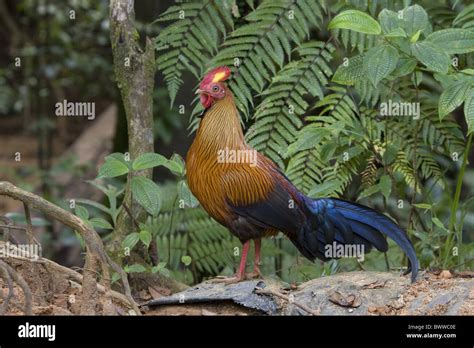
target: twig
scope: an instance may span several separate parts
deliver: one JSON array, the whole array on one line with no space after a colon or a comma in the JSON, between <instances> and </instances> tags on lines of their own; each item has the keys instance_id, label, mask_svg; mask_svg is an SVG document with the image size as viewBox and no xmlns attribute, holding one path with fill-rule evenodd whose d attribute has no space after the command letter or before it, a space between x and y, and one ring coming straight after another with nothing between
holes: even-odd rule
<instances>
[{"instance_id":1,"label":"twig","mask_svg":"<svg viewBox=\"0 0 474 348\"><path fill-rule=\"evenodd\" d=\"M298 307L302 309L311 315L320 315L320 314L319 310L315 310L303 304L296 301L292 300L287 296L277 291L270 289L263 288L259 289L256 289L254 293L268 295L273 295L278 297L286 301L291 304L293 304Z\"/></svg>"},{"instance_id":2,"label":"twig","mask_svg":"<svg viewBox=\"0 0 474 348\"><path fill-rule=\"evenodd\" d=\"M26 233L27 233L28 243L32 245L34 243L33 230L31 216L29 208L27 203L24 202L23 204L24 208L24 212L27 224Z\"/></svg>"}]
</instances>

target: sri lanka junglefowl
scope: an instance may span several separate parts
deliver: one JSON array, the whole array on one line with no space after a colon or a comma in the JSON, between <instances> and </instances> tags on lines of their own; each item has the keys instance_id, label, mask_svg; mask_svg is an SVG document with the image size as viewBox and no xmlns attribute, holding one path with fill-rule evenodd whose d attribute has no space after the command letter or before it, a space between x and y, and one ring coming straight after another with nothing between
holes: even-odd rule
<instances>
[{"instance_id":1,"label":"sri lanka junglefowl","mask_svg":"<svg viewBox=\"0 0 474 348\"><path fill-rule=\"evenodd\" d=\"M368 252L374 245L377 250L384 252L389 248L384 234L394 240L408 256L409 264L406 274L412 272L412 282L416 279L418 268L418 261L412 244L403 230L387 217L367 207L339 199L329 198L312 199L301 193L272 161L250 147L245 141L233 95L224 82L230 75L230 68L220 67L209 72L201 82L197 91L205 111L194 140L187 155L186 166L189 188L210 216L229 229L243 244L240 265L235 276L224 281L231 283L242 280L249 276L261 276L259 269L261 238L274 235L280 231L285 234L302 254L312 262L317 258L325 261L337 257L328 252L327 245L352 245ZM255 244L254 273L245 274L246 261L251 239ZM238 156L246 152L249 156Z\"/></svg>"}]
</instances>

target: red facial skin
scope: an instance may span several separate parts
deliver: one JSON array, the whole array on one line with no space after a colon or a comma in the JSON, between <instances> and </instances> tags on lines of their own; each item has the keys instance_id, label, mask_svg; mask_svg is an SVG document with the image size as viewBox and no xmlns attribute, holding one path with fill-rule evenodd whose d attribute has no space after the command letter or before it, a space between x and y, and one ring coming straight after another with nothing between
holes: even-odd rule
<instances>
[{"instance_id":1,"label":"red facial skin","mask_svg":"<svg viewBox=\"0 0 474 348\"><path fill-rule=\"evenodd\" d=\"M200 96L200 100L204 108L206 109L210 108L215 100L218 100L224 98L226 94L226 90L224 86L222 84L218 83L212 83L208 85L203 85L201 84L200 88L201 92Z\"/></svg>"},{"instance_id":2,"label":"red facial skin","mask_svg":"<svg viewBox=\"0 0 474 348\"><path fill-rule=\"evenodd\" d=\"M225 97L226 93L226 89L222 82L229 78L231 72L228 67L222 66L224 67L219 67L212 70L205 76L199 86L200 94L200 99L201 103L205 109L210 108L215 100L221 99ZM218 77L216 82L215 78L216 75Z\"/></svg>"}]
</instances>

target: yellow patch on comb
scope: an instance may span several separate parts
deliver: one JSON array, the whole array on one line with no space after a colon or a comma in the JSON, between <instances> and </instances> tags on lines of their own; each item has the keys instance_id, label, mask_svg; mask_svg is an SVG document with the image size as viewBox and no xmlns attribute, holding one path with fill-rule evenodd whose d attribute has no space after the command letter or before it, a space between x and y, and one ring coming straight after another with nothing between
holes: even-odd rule
<instances>
[{"instance_id":1,"label":"yellow patch on comb","mask_svg":"<svg viewBox=\"0 0 474 348\"><path fill-rule=\"evenodd\" d=\"M226 72L219 72L215 74L212 81L214 83L219 82L227 76Z\"/></svg>"}]
</instances>

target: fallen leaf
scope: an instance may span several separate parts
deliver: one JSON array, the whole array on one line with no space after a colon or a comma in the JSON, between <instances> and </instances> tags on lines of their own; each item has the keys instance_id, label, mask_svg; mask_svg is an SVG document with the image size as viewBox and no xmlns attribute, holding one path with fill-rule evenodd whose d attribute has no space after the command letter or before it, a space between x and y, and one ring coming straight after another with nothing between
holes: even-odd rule
<instances>
[{"instance_id":1,"label":"fallen leaf","mask_svg":"<svg viewBox=\"0 0 474 348\"><path fill-rule=\"evenodd\" d=\"M328 298L332 303L345 307L351 307L355 308L360 306L362 302L360 296L357 294L346 294L348 295L343 294L338 291L334 291L329 294Z\"/></svg>"},{"instance_id":2,"label":"fallen leaf","mask_svg":"<svg viewBox=\"0 0 474 348\"><path fill-rule=\"evenodd\" d=\"M363 285L362 284L362 289L372 289L383 288L387 284L388 280L377 280L377 281Z\"/></svg>"}]
</instances>

